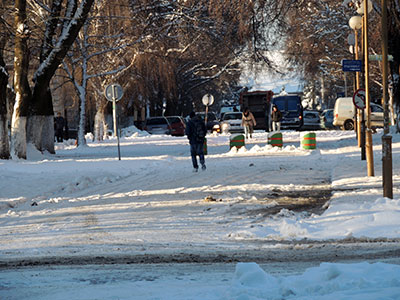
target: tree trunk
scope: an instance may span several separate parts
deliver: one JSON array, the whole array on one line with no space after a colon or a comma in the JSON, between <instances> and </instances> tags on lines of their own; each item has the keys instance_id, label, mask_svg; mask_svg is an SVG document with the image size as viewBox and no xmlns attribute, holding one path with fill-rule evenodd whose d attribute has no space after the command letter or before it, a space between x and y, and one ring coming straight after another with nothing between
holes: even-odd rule
<instances>
[{"instance_id":1,"label":"tree trunk","mask_svg":"<svg viewBox=\"0 0 400 300\"><path fill-rule=\"evenodd\" d=\"M77 141L78 146L81 146L86 145L85 133L86 121L86 88L82 86L78 88L79 92L78 91L79 97L79 115L80 119L79 123Z\"/></svg>"},{"instance_id":2,"label":"tree trunk","mask_svg":"<svg viewBox=\"0 0 400 300\"><path fill-rule=\"evenodd\" d=\"M94 132L95 140L100 141L102 141L107 133L107 128L105 120L105 110L107 106L107 102L103 101L101 101L97 96L96 103L96 108L95 123L94 128L95 128Z\"/></svg>"},{"instance_id":3,"label":"tree trunk","mask_svg":"<svg viewBox=\"0 0 400 300\"><path fill-rule=\"evenodd\" d=\"M15 26L16 30L15 43L14 72L14 87L16 95L11 127L11 155L20 158L26 159L26 130L27 104L31 98L31 93L27 77L28 76L29 56L29 52L27 46L27 41L29 33L26 23L26 0L15 0L15 6L16 10L15 17Z\"/></svg>"},{"instance_id":4,"label":"tree trunk","mask_svg":"<svg viewBox=\"0 0 400 300\"><path fill-rule=\"evenodd\" d=\"M51 80L56 71L78 34L87 17L94 0L87 0L81 2L78 8L78 1L69 1L67 5L71 6L66 10L73 15L66 18L60 35L51 50L43 50L41 54L41 63L34 76L34 81L33 96L29 111L30 115L29 122L29 128L34 128L39 132L30 138L37 148L42 151L46 150L54 154L54 133L53 122L54 114L51 94L49 86ZM49 23L47 34L44 41L49 41L56 38L52 35L56 33L54 24ZM53 7L53 15L57 15L59 10L58 4ZM32 133L31 129L29 132Z\"/></svg>"},{"instance_id":5,"label":"tree trunk","mask_svg":"<svg viewBox=\"0 0 400 300\"><path fill-rule=\"evenodd\" d=\"M399 51L400 45L400 26L398 21L400 17L400 12L398 8L398 4L394 1L388 1L388 40L388 53L393 55L393 60L390 64L392 83L393 87L392 88L391 101L393 102L394 110L397 115L396 125L397 129L397 133L400 133L400 123L399 125L400 117L400 55Z\"/></svg>"},{"instance_id":6,"label":"tree trunk","mask_svg":"<svg viewBox=\"0 0 400 300\"><path fill-rule=\"evenodd\" d=\"M3 50L6 43L6 32L3 24L0 22L0 159L9 159L10 157L9 139L8 132L7 104L7 85L9 76L7 72L5 67L5 63L3 59Z\"/></svg>"},{"instance_id":7,"label":"tree trunk","mask_svg":"<svg viewBox=\"0 0 400 300\"><path fill-rule=\"evenodd\" d=\"M31 105L29 111L33 113L29 115L27 119L27 142L34 144L36 148L40 151L47 151L53 154L55 153L54 146L54 119L53 106L51 93L49 87L41 86L41 89L38 88L34 90Z\"/></svg>"}]
</instances>

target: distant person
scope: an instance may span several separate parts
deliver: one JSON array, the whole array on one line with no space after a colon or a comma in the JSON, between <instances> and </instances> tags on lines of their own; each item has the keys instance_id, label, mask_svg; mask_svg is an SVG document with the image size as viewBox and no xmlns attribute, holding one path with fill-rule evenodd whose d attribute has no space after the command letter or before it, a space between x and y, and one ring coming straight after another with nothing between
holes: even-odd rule
<instances>
[{"instance_id":1,"label":"distant person","mask_svg":"<svg viewBox=\"0 0 400 300\"><path fill-rule=\"evenodd\" d=\"M60 112L58 112L57 115L57 117L55 117L54 122L55 134L57 142L63 142L64 129L65 125L65 119L62 117Z\"/></svg>"},{"instance_id":2,"label":"distant person","mask_svg":"<svg viewBox=\"0 0 400 300\"><path fill-rule=\"evenodd\" d=\"M256 122L254 117L252 113L250 112L248 108L245 108L245 109L242 115L242 125L244 128L246 139L248 139L248 137L252 138L252 135L254 127L256 126Z\"/></svg>"},{"instance_id":3,"label":"distant person","mask_svg":"<svg viewBox=\"0 0 400 300\"><path fill-rule=\"evenodd\" d=\"M206 170L205 160L204 155L204 143L207 130L204 122L200 116L196 116L195 112L191 112L189 116L190 117L185 130L185 134L186 134L190 144L190 149L193 167L195 172L197 172L199 167L197 160L197 156L199 156L201 167L202 165L202 170Z\"/></svg>"},{"instance_id":4,"label":"distant person","mask_svg":"<svg viewBox=\"0 0 400 300\"><path fill-rule=\"evenodd\" d=\"M282 118L282 114L276 105L274 105L273 108L271 115L272 123L272 130L275 131L280 131L281 122Z\"/></svg>"}]
</instances>

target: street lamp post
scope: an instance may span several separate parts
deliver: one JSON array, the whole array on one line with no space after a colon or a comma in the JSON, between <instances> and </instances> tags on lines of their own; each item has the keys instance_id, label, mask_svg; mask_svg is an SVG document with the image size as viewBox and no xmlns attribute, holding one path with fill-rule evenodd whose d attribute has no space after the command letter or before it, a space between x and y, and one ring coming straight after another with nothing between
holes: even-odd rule
<instances>
[{"instance_id":1,"label":"street lamp post","mask_svg":"<svg viewBox=\"0 0 400 300\"><path fill-rule=\"evenodd\" d=\"M372 4L370 0L364 1L357 11L359 13L364 15L364 49L365 71L365 83L366 105L367 116L366 145L367 170L368 176L374 176L374 168L373 149L373 145L371 125L370 97L369 88L369 62L368 51L369 47L368 34L368 14L372 9Z\"/></svg>"},{"instance_id":2,"label":"street lamp post","mask_svg":"<svg viewBox=\"0 0 400 300\"><path fill-rule=\"evenodd\" d=\"M384 134L382 137L382 168L383 190L383 196L388 198L393 199L392 167L392 137L389 133L389 120L388 97L388 79L387 81L388 74L388 43L387 20L387 0L381 0L382 16L381 20L382 34L382 73L383 89L384 111Z\"/></svg>"},{"instance_id":3,"label":"street lamp post","mask_svg":"<svg viewBox=\"0 0 400 300\"><path fill-rule=\"evenodd\" d=\"M357 128L358 144L361 149L361 160L366 160L365 149L365 127L364 114L364 110L357 109ZM354 30L354 48L355 59L357 60L359 59L358 46L358 30L363 27L362 16L354 16L350 18L349 23L350 28ZM360 73L356 71L356 91L360 90Z\"/></svg>"},{"instance_id":4,"label":"street lamp post","mask_svg":"<svg viewBox=\"0 0 400 300\"><path fill-rule=\"evenodd\" d=\"M392 166L392 138L389 132L389 119L388 96L388 84L387 80L388 72L388 43L387 20L387 0L381 0L381 11L382 9L381 26L382 52L382 78L384 110L384 133L382 137L382 168L383 190L383 196L393 199ZM360 15L364 14L363 22L364 26L364 42L365 64L365 81L366 85L365 89L366 95L367 123L368 130L367 133L367 156L368 176L374 176L373 163L372 134L370 125L370 104L368 80L369 63L368 46L368 14L372 9L372 3L370 0L366 1L354 0L344 0L343 5L348 6L357 6L357 11Z\"/></svg>"}]
</instances>

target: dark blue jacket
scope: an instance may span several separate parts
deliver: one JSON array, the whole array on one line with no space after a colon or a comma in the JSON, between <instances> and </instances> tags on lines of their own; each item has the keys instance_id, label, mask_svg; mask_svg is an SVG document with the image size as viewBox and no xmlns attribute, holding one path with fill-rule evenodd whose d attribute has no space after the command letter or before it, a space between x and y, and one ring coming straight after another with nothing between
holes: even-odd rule
<instances>
[{"instance_id":1,"label":"dark blue jacket","mask_svg":"<svg viewBox=\"0 0 400 300\"><path fill-rule=\"evenodd\" d=\"M204 122L200 117L196 116L189 120L186 126L185 133L186 134L190 144L192 145L197 144L202 144L204 143L204 139L203 137L200 141L198 138L196 134L196 128L195 123L200 123L205 133L207 132L206 127Z\"/></svg>"}]
</instances>

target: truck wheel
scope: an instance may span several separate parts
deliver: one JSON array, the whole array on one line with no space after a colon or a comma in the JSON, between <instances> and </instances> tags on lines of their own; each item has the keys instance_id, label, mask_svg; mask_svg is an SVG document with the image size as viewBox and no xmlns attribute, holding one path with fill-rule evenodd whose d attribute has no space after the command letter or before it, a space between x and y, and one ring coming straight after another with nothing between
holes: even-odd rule
<instances>
[{"instance_id":1,"label":"truck wheel","mask_svg":"<svg viewBox=\"0 0 400 300\"><path fill-rule=\"evenodd\" d=\"M344 130L354 130L354 124L352 120L346 120L344 124Z\"/></svg>"}]
</instances>

